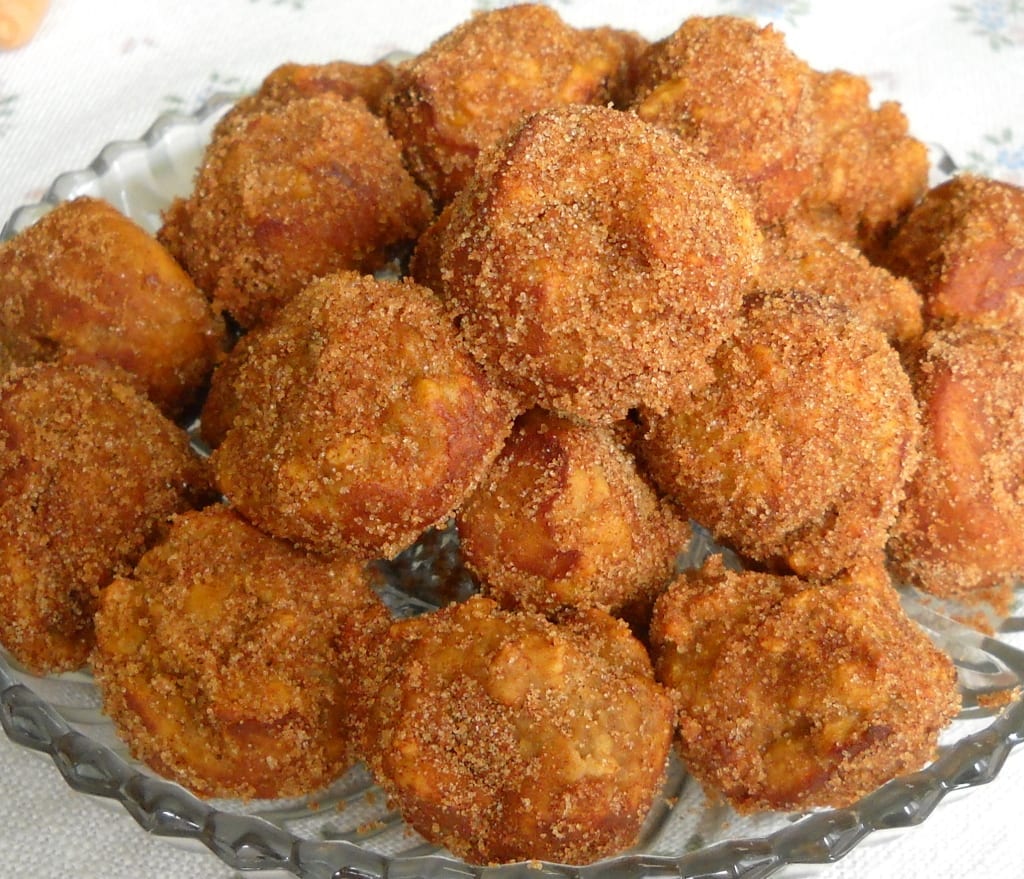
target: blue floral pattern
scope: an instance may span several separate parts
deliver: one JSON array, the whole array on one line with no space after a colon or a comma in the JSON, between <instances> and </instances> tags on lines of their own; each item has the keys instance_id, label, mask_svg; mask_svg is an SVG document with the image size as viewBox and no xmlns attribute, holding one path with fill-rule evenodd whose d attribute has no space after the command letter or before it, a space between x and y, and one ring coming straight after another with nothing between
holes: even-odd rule
<instances>
[{"instance_id":1,"label":"blue floral pattern","mask_svg":"<svg viewBox=\"0 0 1024 879\"><path fill-rule=\"evenodd\" d=\"M253 90L257 85L243 81L240 76L226 75L215 71L210 74L206 83L197 93L189 99L177 94L166 95L163 100L164 110L194 113L214 95L219 93L242 94Z\"/></svg>"},{"instance_id":2,"label":"blue floral pattern","mask_svg":"<svg viewBox=\"0 0 1024 879\"><path fill-rule=\"evenodd\" d=\"M966 167L973 172L1024 185L1024 142L1014 132L1013 128L1007 127L996 133L985 136L980 146L968 152Z\"/></svg>"},{"instance_id":3,"label":"blue floral pattern","mask_svg":"<svg viewBox=\"0 0 1024 879\"><path fill-rule=\"evenodd\" d=\"M986 38L994 50L1015 46L1024 46L1024 2L1020 0L974 0L970 3L961 3L952 5L957 21L971 26L973 34Z\"/></svg>"},{"instance_id":4,"label":"blue floral pattern","mask_svg":"<svg viewBox=\"0 0 1024 879\"><path fill-rule=\"evenodd\" d=\"M12 94L4 94L0 93L0 137L6 134L9 128L10 121L14 115L14 107L17 100L17 96Z\"/></svg>"}]
</instances>

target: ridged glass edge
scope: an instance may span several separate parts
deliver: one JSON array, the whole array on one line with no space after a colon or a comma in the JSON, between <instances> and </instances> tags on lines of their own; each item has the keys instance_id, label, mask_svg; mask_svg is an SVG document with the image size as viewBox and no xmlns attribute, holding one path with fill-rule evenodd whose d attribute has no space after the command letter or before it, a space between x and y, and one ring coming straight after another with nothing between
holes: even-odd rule
<instances>
[{"instance_id":1,"label":"ridged glass edge","mask_svg":"<svg viewBox=\"0 0 1024 879\"><path fill-rule=\"evenodd\" d=\"M114 141L105 145L86 168L62 173L52 183L39 201L17 207L6 221L0 233L0 242L8 240L33 223L56 205L71 198L87 184L108 175L126 153L147 151L159 146L174 129L181 128L194 128L210 121L238 100L239 94L219 92L210 96L194 114L172 111L160 114L140 138Z\"/></svg>"},{"instance_id":2,"label":"ridged glass edge","mask_svg":"<svg viewBox=\"0 0 1024 879\"><path fill-rule=\"evenodd\" d=\"M498 875L493 868L476 867L435 854L411 858L386 858L344 841L319 842L303 839L258 817L222 813L173 783L142 774L108 748L72 728L52 707L14 677L8 663L0 656L0 720L8 737L17 744L48 754L70 788L85 794L117 800L141 827L153 835L191 839L201 843L231 867L242 871L281 870L304 879L393 879L411 875L445 879ZM991 782L1012 750L1024 741L1024 701L1018 699L983 729L962 739L924 770L891 781L849 808L812 813L765 837L730 840L678 856L626 855L582 867L553 864L504 866L499 870L502 877L557 876L569 879L610 879L624 875L677 877L681 879L750 879L767 876L790 864L825 864L839 860L870 834L878 830L904 828L921 823L950 792ZM1000 641L980 636L981 645L1024 681L1024 653Z\"/></svg>"}]
</instances>

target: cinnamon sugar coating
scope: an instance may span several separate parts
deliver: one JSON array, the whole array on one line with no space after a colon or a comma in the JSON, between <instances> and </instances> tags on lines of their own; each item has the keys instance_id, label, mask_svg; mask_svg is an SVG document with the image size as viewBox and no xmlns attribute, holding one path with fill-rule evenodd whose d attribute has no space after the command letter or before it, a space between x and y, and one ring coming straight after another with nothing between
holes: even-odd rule
<instances>
[{"instance_id":1,"label":"cinnamon sugar coating","mask_svg":"<svg viewBox=\"0 0 1024 879\"><path fill-rule=\"evenodd\" d=\"M741 188L753 194L759 220L768 224L787 215L815 174L807 147L812 135L807 85L812 69L786 47L783 34L770 26L760 28L752 21L731 16L695 17L687 18L675 32L653 44L641 58L633 109L642 119L675 130L700 154L727 172Z\"/></svg>"},{"instance_id":2,"label":"cinnamon sugar coating","mask_svg":"<svg viewBox=\"0 0 1024 879\"><path fill-rule=\"evenodd\" d=\"M215 138L225 129L236 126L244 116L281 106L293 100L329 94L349 100L362 101L371 112L379 115L384 94L394 80L395 68L390 63L360 64L338 60L320 64L302 64L290 62L279 65L264 78L255 92L240 99L216 126Z\"/></svg>"},{"instance_id":3,"label":"cinnamon sugar coating","mask_svg":"<svg viewBox=\"0 0 1024 879\"><path fill-rule=\"evenodd\" d=\"M520 417L500 456L456 516L464 562L480 578L484 592L504 606L551 614L567 607L597 607L613 613L648 605L675 572L675 560L689 536L689 526L641 477L632 458L618 444L612 430L534 409Z\"/></svg>"},{"instance_id":4,"label":"cinnamon sugar coating","mask_svg":"<svg viewBox=\"0 0 1024 879\"><path fill-rule=\"evenodd\" d=\"M909 135L907 123L898 105L889 101L872 108L866 79L842 71L818 72L789 50L780 31L732 16L689 17L674 33L652 45L638 62L637 86L632 108L644 119L679 132L699 152L734 177L738 185L754 197L759 220L767 226L791 218L811 223L843 240L866 246L876 243L911 208L927 187L928 160L926 146Z\"/></svg>"},{"instance_id":5,"label":"cinnamon sugar coating","mask_svg":"<svg viewBox=\"0 0 1024 879\"><path fill-rule=\"evenodd\" d=\"M224 126L206 150L191 194L170 204L158 236L212 300L215 309L226 311L244 328L263 322L315 277L337 270L373 271L386 263L392 249L415 238L432 216L428 198L405 171L398 148L382 123L362 102L349 100L337 94L327 93L298 98L257 112L245 113L237 123Z\"/></svg>"},{"instance_id":6,"label":"cinnamon sugar coating","mask_svg":"<svg viewBox=\"0 0 1024 879\"><path fill-rule=\"evenodd\" d=\"M781 571L819 577L835 576L857 560L880 562L906 481L916 464L919 429L915 399L897 355L880 332L865 325L834 303L804 293L751 298L740 330L719 348L714 359L716 380L700 392L679 396L666 416L647 415L647 430L639 451L655 482L695 519L744 556Z\"/></svg>"},{"instance_id":7,"label":"cinnamon sugar coating","mask_svg":"<svg viewBox=\"0 0 1024 879\"><path fill-rule=\"evenodd\" d=\"M783 292L796 289L836 299L868 324L880 329L896 347L907 345L921 335L924 327L921 297L909 281L873 264L860 250L813 227L797 223L779 229L767 238L768 252L759 284L762 290Z\"/></svg>"},{"instance_id":8,"label":"cinnamon sugar coating","mask_svg":"<svg viewBox=\"0 0 1024 879\"><path fill-rule=\"evenodd\" d=\"M919 289L929 323L958 320L992 324L1024 320L1024 188L965 172L931 189L905 220L888 246L876 258L893 272L907 277Z\"/></svg>"},{"instance_id":9,"label":"cinnamon sugar coating","mask_svg":"<svg viewBox=\"0 0 1024 879\"><path fill-rule=\"evenodd\" d=\"M255 329L240 336L230 351L217 366L213 373L200 411L199 426L200 436L210 449L215 449L222 442L239 411L241 389L238 385L239 375L249 356L247 349L260 338L260 330Z\"/></svg>"},{"instance_id":10,"label":"cinnamon sugar coating","mask_svg":"<svg viewBox=\"0 0 1024 879\"><path fill-rule=\"evenodd\" d=\"M873 106L867 78L838 70L813 74L811 89L812 121L814 129L812 154L816 172L812 185L802 194L797 210L797 217L871 253L877 250L927 190L929 163L927 147L910 133L908 121L899 104L889 100Z\"/></svg>"},{"instance_id":11,"label":"cinnamon sugar coating","mask_svg":"<svg viewBox=\"0 0 1024 879\"><path fill-rule=\"evenodd\" d=\"M947 598L991 600L1007 612L1012 584L1024 575L1024 423L1024 333L1018 326L984 327L964 323L925 334L911 359L911 373L922 416L921 462L910 484L888 548L896 575L930 592Z\"/></svg>"},{"instance_id":12,"label":"cinnamon sugar coating","mask_svg":"<svg viewBox=\"0 0 1024 879\"><path fill-rule=\"evenodd\" d=\"M376 556L391 556L410 544L423 530L446 519L472 488L499 451L515 414L508 395L494 388L464 350L432 293L412 283L384 281L351 273L325 276L307 287L280 311L274 322L249 335L237 353L244 360L231 370L234 386L224 397L237 409L211 460L219 487L240 512L266 531L323 552L346 549Z\"/></svg>"},{"instance_id":13,"label":"cinnamon sugar coating","mask_svg":"<svg viewBox=\"0 0 1024 879\"><path fill-rule=\"evenodd\" d=\"M925 765L935 756L939 732L957 713L956 671L951 662L903 612L896 594L881 569L864 569L827 582L807 582L797 578L727 571L716 556L701 571L684 574L656 603L650 631L657 676L671 691L679 712L677 746L687 768L712 796L719 793L739 812L846 806L892 779Z\"/></svg>"},{"instance_id":14,"label":"cinnamon sugar coating","mask_svg":"<svg viewBox=\"0 0 1024 879\"><path fill-rule=\"evenodd\" d=\"M43 363L13 370L0 381L0 642L23 664L38 674L76 669L85 664L94 643L93 615L98 593L114 577L127 572L165 528L167 517L210 498L210 478L203 462L190 452L187 436L132 386L128 375L111 367Z\"/></svg>"},{"instance_id":15,"label":"cinnamon sugar coating","mask_svg":"<svg viewBox=\"0 0 1024 879\"><path fill-rule=\"evenodd\" d=\"M105 201L85 196L61 204L0 247L0 341L16 363L27 364L63 357L83 363L109 362L126 370L163 411L174 418L196 400L225 343L224 323L212 312L202 292L162 246L141 227Z\"/></svg>"},{"instance_id":16,"label":"cinnamon sugar coating","mask_svg":"<svg viewBox=\"0 0 1024 879\"><path fill-rule=\"evenodd\" d=\"M706 359L732 328L743 295L753 283L763 244L747 200L724 175L692 153L676 136L626 113L605 107L571 107L540 112L526 119L502 146L481 158L475 177L437 221L443 227L426 232L437 263L426 271L454 314L471 351L489 372L521 393L527 403L607 424L641 402L660 409L677 385L696 386L710 378Z\"/></svg>"},{"instance_id":17,"label":"cinnamon sugar coating","mask_svg":"<svg viewBox=\"0 0 1024 879\"><path fill-rule=\"evenodd\" d=\"M620 79L628 78L633 47L624 36L603 30L591 32L570 27L549 6L528 3L479 13L450 31L417 56L399 65L395 81L385 98L384 115L391 133L402 145L407 164L439 208L452 199L471 177L478 154L500 141L526 115L545 108L575 104L605 104L621 91Z\"/></svg>"},{"instance_id":18,"label":"cinnamon sugar coating","mask_svg":"<svg viewBox=\"0 0 1024 879\"><path fill-rule=\"evenodd\" d=\"M654 679L646 652L624 624L597 610L582 611L557 626L539 615L502 611L487 598L476 597L428 615L394 623L386 645L387 669L371 711L367 731L367 763L407 822L427 838L470 862L482 864L534 859L583 865L632 845L663 779L672 734L671 703Z\"/></svg>"},{"instance_id":19,"label":"cinnamon sugar coating","mask_svg":"<svg viewBox=\"0 0 1024 879\"><path fill-rule=\"evenodd\" d=\"M102 594L96 619L97 639L94 668L105 709L134 755L162 774L205 796L259 798L302 795L324 788L354 762L366 697L362 679L353 675L350 656L385 632L391 616L372 590L362 565L348 559L326 560L261 533L224 505L176 517L166 539L143 556L133 573L116 580Z\"/></svg>"},{"instance_id":20,"label":"cinnamon sugar coating","mask_svg":"<svg viewBox=\"0 0 1024 879\"><path fill-rule=\"evenodd\" d=\"M904 613L883 571L868 568L827 582L807 582L794 577L726 571L716 556L702 570L681 576L657 601L651 633L657 674L676 700L679 720L677 746L687 768L712 796L719 794L741 813L763 810L797 811L818 807L846 807L892 778L922 767L935 756L939 733L959 711L955 666Z\"/></svg>"}]
</instances>

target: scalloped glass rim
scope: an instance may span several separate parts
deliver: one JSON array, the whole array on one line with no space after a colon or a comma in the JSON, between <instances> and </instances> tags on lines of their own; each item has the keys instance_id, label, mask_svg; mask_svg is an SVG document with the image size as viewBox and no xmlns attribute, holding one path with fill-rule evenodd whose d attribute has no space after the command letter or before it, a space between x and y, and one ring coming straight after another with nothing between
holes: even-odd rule
<instances>
[{"instance_id":1,"label":"scalloped glass rim","mask_svg":"<svg viewBox=\"0 0 1024 879\"><path fill-rule=\"evenodd\" d=\"M143 829L154 835L202 843L230 867L245 871L279 871L306 879L413 879L520 879L549 876L583 879L636 879L659 876L749 879L765 877L790 864L820 864L836 861L876 830L909 827L922 822L948 793L986 783L996 776L1008 755L1024 738L1024 651L953 622L907 591L903 596L906 609L957 662L966 699L961 718L971 732L943 745L937 760L920 771L889 782L850 808L818 811L802 816L778 816L766 833L758 822L732 821L732 826L756 831L706 844L696 832L673 851L636 850L583 867L537 863L482 867L469 865L425 844L389 856L347 839L307 839L258 814L202 801L173 783L156 777L114 749L76 728L76 710L59 709L35 692L52 679L35 679L25 674L0 649L0 722L11 741L49 756L71 789L119 803ZM217 93L194 114L162 114L138 141L117 141L105 146L88 168L58 176L40 202L18 208L3 227L0 240L6 240L33 223L58 203L84 194L104 198L152 232L159 227L161 210L176 196L186 194L214 125L238 96ZM984 707L983 695L1016 687L1015 699L999 712ZM674 760L664 797L673 797L686 787L684 773ZM1006 635L1024 630L1019 610L999 627ZM392 598L408 612L417 611L416 599L395 591ZM407 571L422 563L415 548L405 560ZM663 806L654 810L652 821L662 821L672 810ZM384 572L401 581L403 572L393 568ZM278 815L300 814L286 806ZM306 802L305 814L316 807Z\"/></svg>"},{"instance_id":2,"label":"scalloped glass rim","mask_svg":"<svg viewBox=\"0 0 1024 879\"><path fill-rule=\"evenodd\" d=\"M435 879L522 879L545 876L578 879L624 879L648 877L759 879L792 864L822 864L837 861L874 831L909 827L921 823L950 792L991 782L1012 750L1024 741L1024 700L1019 696L988 725L943 748L939 758L924 769L889 782L849 808L811 812L763 836L728 839L670 856L641 852L629 853L580 867L556 864L510 864L497 867L471 866L435 850L417 848L407 855L387 857L345 840L305 839L259 816L222 811L171 782L147 774L104 745L73 728L58 711L17 678L4 656L0 653L0 720L8 737L19 745L48 754L70 787L82 793L119 802L144 830L158 836L201 842L228 865L238 870L280 871L307 879L371 879L375 877ZM1024 653L1003 642L971 630L935 613L908 591L903 599L909 613L937 638L954 638L959 648L958 665L971 653L981 666L998 664L994 679L1024 681Z\"/></svg>"},{"instance_id":3,"label":"scalloped glass rim","mask_svg":"<svg viewBox=\"0 0 1024 879\"><path fill-rule=\"evenodd\" d=\"M160 212L173 197L187 194L192 182L192 176L215 123L238 98L237 94L215 93L193 114L170 112L161 114L138 140L115 141L105 145L87 168L63 173L55 179L39 202L16 208L0 232L0 241L5 241L40 218L57 204L84 195L104 198L153 233L160 225Z\"/></svg>"}]
</instances>

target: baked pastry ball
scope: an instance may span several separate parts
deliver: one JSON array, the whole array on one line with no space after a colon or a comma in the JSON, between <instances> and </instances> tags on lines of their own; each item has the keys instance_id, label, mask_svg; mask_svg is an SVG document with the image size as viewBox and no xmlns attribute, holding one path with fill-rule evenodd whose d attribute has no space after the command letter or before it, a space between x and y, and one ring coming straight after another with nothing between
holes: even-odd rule
<instances>
[{"instance_id":1,"label":"baked pastry ball","mask_svg":"<svg viewBox=\"0 0 1024 879\"><path fill-rule=\"evenodd\" d=\"M907 480L916 464L919 429L915 397L898 357L881 332L862 323L835 302L798 292L750 298L740 330L719 348L714 358L715 382L698 392L680 395L666 415L648 415L639 453L656 483L694 519L743 556L776 570L814 577L832 577L860 559L882 563L885 545Z\"/></svg>"},{"instance_id":2,"label":"baked pastry ball","mask_svg":"<svg viewBox=\"0 0 1024 879\"><path fill-rule=\"evenodd\" d=\"M57 362L14 369L0 383L0 642L18 661L37 674L73 670L84 665L94 644L93 616L98 592L114 577L129 571L144 551L165 530L167 517L209 500L212 486L204 462L191 452L187 436L131 385L130 376L111 367L66 364Z\"/></svg>"},{"instance_id":3,"label":"baked pastry ball","mask_svg":"<svg viewBox=\"0 0 1024 879\"><path fill-rule=\"evenodd\" d=\"M801 223L795 223L777 229L767 237L767 254L759 284L762 289L783 292L796 289L834 298L867 323L879 329L898 347L904 347L923 333L922 299L910 282L870 262L863 252L847 242L836 239L817 228Z\"/></svg>"},{"instance_id":4,"label":"baked pastry ball","mask_svg":"<svg viewBox=\"0 0 1024 879\"><path fill-rule=\"evenodd\" d=\"M255 92L240 99L217 126L230 126L241 115L283 105L293 100L325 94L332 94L350 100L362 100L373 113L379 113L384 94L394 79L395 67L389 63L360 64L340 60L319 64L302 64L290 62L279 65L264 78Z\"/></svg>"},{"instance_id":5,"label":"baked pastry ball","mask_svg":"<svg viewBox=\"0 0 1024 879\"><path fill-rule=\"evenodd\" d=\"M456 520L464 563L480 578L484 592L504 606L551 614L568 607L597 607L610 612L646 606L675 573L675 560L689 536L689 524L658 496L637 471L635 461L621 447L613 430L535 409L521 416L498 459L458 512Z\"/></svg>"},{"instance_id":6,"label":"baked pastry ball","mask_svg":"<svg viewBox=\"0 0 1024 879\"><path fill-rule=\"evenodd\" d=\"M441 291L472 353L494 375L521 393L529 404L606 424L621 418L640 402L660 409L677 386L703 385L711 376L706 360L734 326L743 295L753 283L764 245L748 201L722 173L688 150L678 137L626 113L605 107L570 107L540 112L528 118L501 147L481 158L476 176L439 220L438 261L432 277L442 279Z\"/></svg>"},{"instance_id":7,"label":"baked pastry ball","mask_svg":"<svg viewBox=\"0 0 1024 879\"><path fill-rule=\"evenodd\" d=\"M816 173L812 184L802 194L797 215L835 236L874 253L927 191L929 166L928 147L910 134L908 121L899 104L888 100L873 106L867 78L839 70L814 74L812 82L813 154Z\"/></svg>"},{"instance_id":8,"label":"baked pastry ball","mask_svg":"<svg viewBox=\"0 0 1024 879\"><path fill-rule=\"evenodd\" d=\"M1007 612L1013 583L1024 575L1024 435L1020 418L1024 408L1024 332L1018 326L992 327L963 324L925 333L910 365L914 389L920 404L922 425L921 462L906 488L906 496L888 548L896 576L932 593L949 599L986 599Z\"/></svg>"},{"instance_id":9,"label":"baked pastry ball","mask_svg":"<svg viewBox=\"0 0 1024 879\"><path fill-rule=\"evenodd\" d=\"M347 549L374 556L391 556L412 543L424 529L448 519L499 452L515 414L508 394L493 387L464 350L433 293L412 283L384 281L352 273L338 273L314 281L281 310L274 322L247 336L228 399L238 408L211 460L219 487L241 513L265 531L326 553Z\"/></svg>"},{"instance_id":10,"label":"baked pastry ball","mask_svg":"<svg viewBox=\"0 0 1024 879\"><path fill-rule=\"evenodd\" d=\"M342 558L327 560L261 533L224 504L176 517L166 539L144 555L131 575L116 579L103 593L96 617L97 643L93 666L105 709L134 756L161 774L206 797L294 797L324 788L354 762L367 697L350 657L382 634L391 620L361 564Z\"/></svg>"},{"instance_id":11,"label":"baked pastry ball","mask_svg":"<svg viewBox=\"0 0 1024 879\"><path fill-rule=\"evenodd\" d=\"M539 4L521 4L476 14L445 35L415 57L399 65L394 84L384 99L384 115L391 133L401 144L408 165L439 207L450 201L471 177L478 154L500 141L526 114L554 106L608 103L617 91L617 77L629 67L626 43L610 39L608 32L591 33L568 26L551 7Z\"/></svg>"},{"instance_id":12,"label":"baked pastry ball","mask_svg":"<svg viewBox=\"0 0 1024 879\"><path fill-rule=\"evenodd\" d=\"M187 274L151 235L111 205L99 199L84 196L57 206L34 224L0 246L0 341L16 363L27 364L63 357L84 363L107 362L125 369L164 412L174 418L195 401L225 343L225 327Z\"/></svg>"},{"instance_id":13,"label":"baked pastry ball","mask_svg":"<svg viewBox=\"0 0 1024 879\"><path fill-rule=\"evenodd\" d=\"M935 757L938 735L959 711L956 670L952 663L904 613L882 569L863 569L827 582L807 582L795 577L726 570L717 556L700 571L684 574L657 601L650 634L657 676L675 697L678 708L677 748L686 766L710 796L720 795L740 813L768 810L792 811L823 807L846 807L894 777L919 769Z\"/></svg>"},{"instance_id":14,"label":"baked pastry ball","mask_svg":"<svg viewBox=\"0 0 1024 879\"><path fill-rule=\"evenodd\" d=\"M633 109L644 119L679 132L706 157L731 174L739 186L754 196L759 220L767 226L792 217L812 222L842 240L867 245L881 238L919 198L927 186L928 159L926 146L909 135L906 120L898 105L890 101L871 107L868 80L841 71L817 72L787 47L782 32L733 16L688 17L674 33L652 45L640 60Z\"/></svg>"},{"instance_id":15,"label":"baked pastry ball","mask_svg":"<svg viewBox=\"0 0 1024 879\"><path fill-rule=\"evenodd\" d=\"M688 17L675 32L653 44L639 60L633 110L644 120L676 131L698 152L731 175L737 185L753 195L759 219L767 225L785 217L815 176L807 151L811 130L807 83L812 74L811 67L786 47L784 35L770 26L760 27L753 21L730 16Z\"/></svg>"},{"instance_id":16,"label":"baked pastry ball","mask_svg":"<svg viewBox=\"0 0 1024 879\"><path fill-rule=\"evenodd\" d=\"M394 248L415 238L432 216L428 198L403 168L400 151L382 123L363 103L325 92L243 115L244 124L225 125L207 148L191 194L170 204L158 235L220 311L227 311L244 328L263 322L314 278L338 270L373 271L386 263Z\"/></svg>"},{"instance_id":17,"label":"baked pastry ball","mask_svg":"<svg viewBox=\"0 0 1024 879\"><path fill-rule=\"evenodd\" d=\"M929 322L961 320L983 323L1001 323L1024 318L1024 188L965 172L929 190L899 228L892 240L876 259L895 273L908 277L923 297L925 314Z\"/></svg>"},{"instance_id":18,"label":"baked pastry ball","mask_svg":"<svg viewBox=\"0 0 1024 879\"><path fill-rule=\"evenodd\" d=\"M672 705L653 677L646 651L624 624L597 610L582 611L559 626L535 614L502 611L489 599L477 596L428 615L393 623L385 649L390 658L367 723L367 763L408 824L432 842L475 864L535 860L582 864L619 852L633 843L661 785L672 736Z\"/></svg>"}]
</instances>

